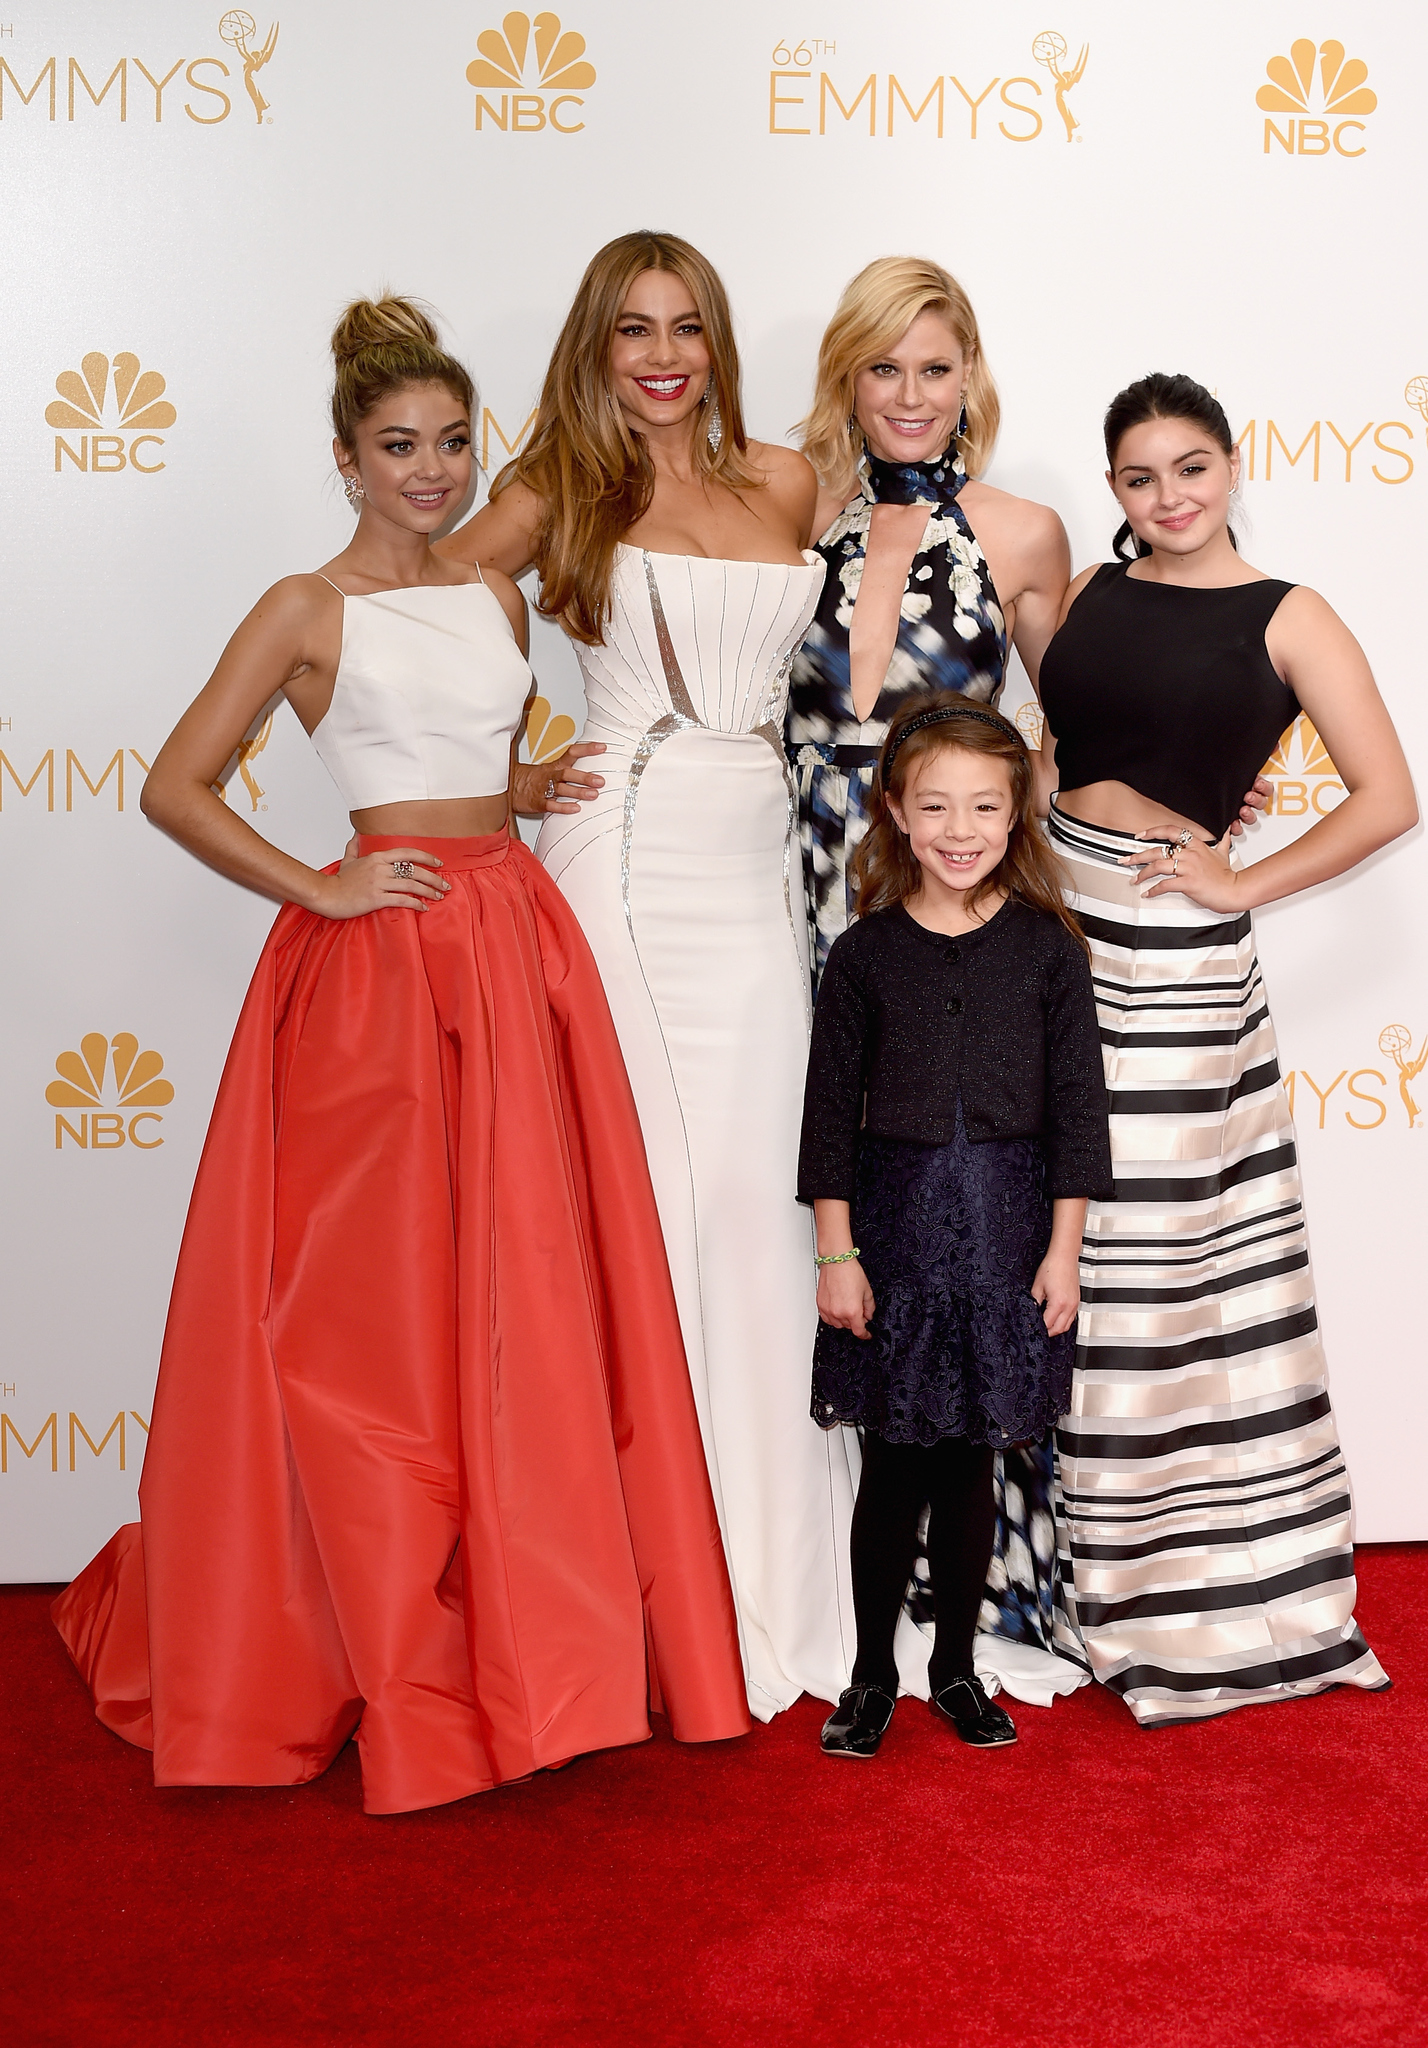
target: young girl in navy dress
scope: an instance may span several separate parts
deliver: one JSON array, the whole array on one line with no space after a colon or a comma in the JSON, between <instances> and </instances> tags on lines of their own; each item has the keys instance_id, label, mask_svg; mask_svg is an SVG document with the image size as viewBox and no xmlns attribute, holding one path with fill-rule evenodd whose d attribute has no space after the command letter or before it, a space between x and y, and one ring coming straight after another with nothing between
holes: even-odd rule
<instances>
[{"instance_id":1,"label":"young girl in navy dress","mask_svg":"<svg viewBox=\"0 0 1428 2048\"><path fill-rule=\"evenodd\" d=\"M1084 939L1062 901L1057 865L1035 823L1031 761L1015 725L954 692L909 698L888 729L873 790L872 823L855 860L858 921L832 945L815 1015L803 1122L799 1195L816 1210L820 1328L814 1352L813 1416L822 1426L859 1425L865 1459L850 1537L858 1652L851 1683L821 1732L826 1754L873 1757L892 1718L899 1685L893 1643L924 1505L937 1630L929 1668L932 1711L975 1747L1015 1742L1015 1726L973 1673L972 1643L994 1536L993 1451L1043 1436L1069 1402L1079 1295L1079 1250L1087 1197L1105 1199L1112 1186L1106 1099L1095 1004Z\"/></svg>"}]
</instances>

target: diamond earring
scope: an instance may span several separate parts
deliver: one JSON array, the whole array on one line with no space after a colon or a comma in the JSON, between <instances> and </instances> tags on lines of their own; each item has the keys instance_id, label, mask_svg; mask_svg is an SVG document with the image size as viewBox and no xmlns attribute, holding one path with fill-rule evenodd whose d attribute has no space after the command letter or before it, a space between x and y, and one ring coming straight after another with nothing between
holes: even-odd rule
<instances>
[{"instance_id":1,"label":"diamond earring","mask_svg":"<svg viewBox=\"0 0 1428 2048\"><path fill-rule=\"evenodd\" d=\"M706 430L708 443L711 454L717 453L723 439L723 423L716 390L714 374L711 370L703 402L710 407Z\"/></svg>"},{"instance_id":2,"label":"diamond earring","mask_svg":"<svg viewBox=\"0 0 1428 2048\"><path fill-rule=\"evenodd\" d=\"M347 501L354 512L358 511L360 502L365 498L365 493L358 478L348 475L344 480L344 490Z\"/></svg>"}]
</instances>

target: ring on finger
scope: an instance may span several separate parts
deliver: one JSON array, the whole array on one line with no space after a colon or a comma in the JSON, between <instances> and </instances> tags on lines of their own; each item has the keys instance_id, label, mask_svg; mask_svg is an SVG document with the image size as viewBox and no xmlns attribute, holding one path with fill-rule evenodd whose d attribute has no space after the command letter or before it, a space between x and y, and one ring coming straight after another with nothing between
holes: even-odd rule
<instances>
[{"instance_id":1,"label":"ring on finger","mask_svg":"<svg viewBox=\"0 0 1428 2048\"><path fill-rule=\"evenodd\" d=\"M411 861L403 859L399 859L392 862L393 875L400 879L407 880L412 879L414 872L414 867Z\"/></svg>"},{"instance_id":2,"label":"ring on finger","mask_svg":"<svg viewBox=\"0 0 1428 2048\"><path fill-rule=\"evenodd\" d=\"M1183 827L1178 837L1178 846L1182 849L1187 847L1192 843L1194 835L1189 827Z\"/></svg>"},{"instance_id":3,"label":"ring on finger","mask_svg":"<svg viewBox=\"0 0 1428 2048\"><path fill-rule=\"evenodd\" d=\"M1179 846L1178 846L1171 852L1170 869L1171 875L1178 877Z\"/></svg>"},{"instance_id":4,"label":"ring on finger","mask_svg":"<svg viewBox=\"0 0 1428 2048\"><path fill-rule=\"evenodd\" d=\"M548 802L556 796L556 783L553 778L547 782L545 793L545 797Z\"/></svg>"}]
</instances>

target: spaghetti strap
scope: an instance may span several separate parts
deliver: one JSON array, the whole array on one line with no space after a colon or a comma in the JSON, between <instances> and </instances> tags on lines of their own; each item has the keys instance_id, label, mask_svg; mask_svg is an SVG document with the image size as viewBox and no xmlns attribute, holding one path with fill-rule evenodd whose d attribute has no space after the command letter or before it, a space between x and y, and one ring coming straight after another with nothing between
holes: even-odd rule
<instances>
[{"instance_id":1,"label":"spaghetti strap","mask_svg":"<svg viewBox=\"0 0 1428 2048\"><path fill-rule=\"evenodd\" d=\"M311 572L318 575L323 581L328 582L329 586L335 590L337 594L345 599L347 593L343 592L335 583L322 572Z\"/></svg>"}]
</instances>

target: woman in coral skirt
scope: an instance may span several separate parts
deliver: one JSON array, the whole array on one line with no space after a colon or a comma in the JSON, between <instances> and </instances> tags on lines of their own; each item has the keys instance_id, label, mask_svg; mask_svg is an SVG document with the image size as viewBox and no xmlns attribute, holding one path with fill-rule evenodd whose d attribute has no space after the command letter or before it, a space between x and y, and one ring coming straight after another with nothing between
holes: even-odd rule
<instances>
[{"instance_id":1,"label":"woman in coral skirt","mask_svg":"<svg viewBox=\"0 0 1428 2048\"><path fill-rule=\"evenodd\" d=\"M359 520L354 540L322 573L285 578L258 602L160 755L144 791L147 814L224 875L284 901L240 1015L195 1187L170 1307L137 1524L123 1528L56 1603L56 1621L108 1727L153 1751L156 1784L297 1784L317 1776L355 1730L368 1812L394 1812L454 1800L597 1748L644 1740L653 1706L682 1740L725 1739L749 1727L734 1615L654 1200L631 1096L594 962L562 895L508 829L512 745L529 691L523 600L508 579L437 558L428 541L469 486L472 383L409 301L353 304L335 332L335 455ZM269 846L210 790L243 733L281 687L350 804L358 839L341 864L319 873Z\"/></svg>"}]
</instances>

